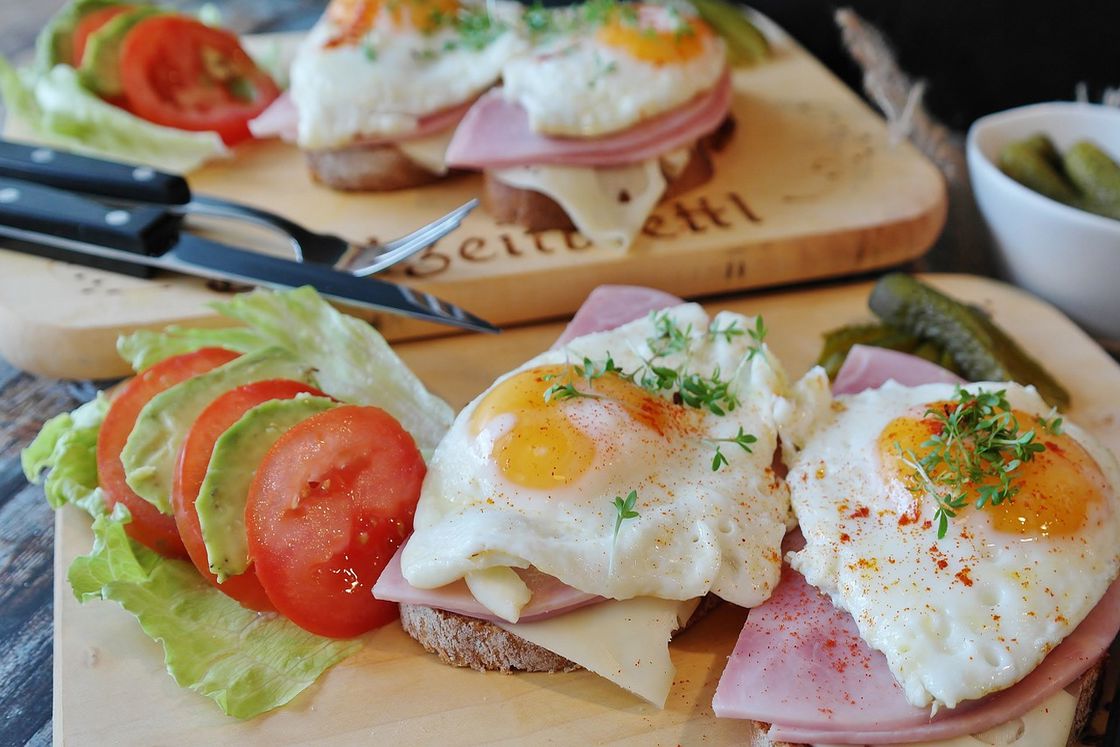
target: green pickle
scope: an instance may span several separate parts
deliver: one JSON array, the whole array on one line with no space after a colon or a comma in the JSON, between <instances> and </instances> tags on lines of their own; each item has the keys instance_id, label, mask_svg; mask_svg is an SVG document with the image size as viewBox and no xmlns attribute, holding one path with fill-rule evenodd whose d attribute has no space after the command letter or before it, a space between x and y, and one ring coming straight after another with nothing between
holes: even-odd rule
<instances>
[{"instance_id":1,"label":"green pickle","mask_svg":"<svg viewBox=\"0 0 1120 747\"><path fill-rule=\"evenodd\" d=\"M1070 180L1081 192L1085 197L1085 208L1112 218L1120 218L1120 166L1110 156L1094 143L1084 140L1076 143L1067 150L1063 160L1065 170Z\"/></svg>"},{"instance_id":2,"label":"green pickle","mask_svg":"<svg viewBox=\"0 0 1120 747\"><path fill-rule=\"evenodd\" d=\"M835 377L846 358L852 346L859 344L888 348L910 353L919 343L918 339L882 324L870 323L845 326L828 332L824 336L824 343L817 363L825 369L830 379Z\"/></svg>"},{"instance_id":3,"label":"green pickle","mask_svg":"<svg viewBox=\"0 0 1120 747\"><path fill-rule=\"evenodd\" d=\"M1082 196L1063 171L1061 158L1050 139L1043 135L1036 135L1026 139L1007 144L1000 152L998 162L999 168L1014 180L1035 191L1050 198L1069 205L1078 206L1082 200Z\"/></svg>"},{"instance_id":4,"label":"green pickle","mask_svg":"<svg viewBox=\"0 0 1120 747\"><path fill-rule=\"evenodd\" d=\"M910 276L894 272L881 278L872 291L869 301L870 308L887 324L909 334L938 343L952 357L963 376L971 380L1011 381L1034 386L1046 401L1060 409L1065 409L1070 403L1069 393L1034 359L981 312L954 300Z\"/></svg>"},{"instance_id":5,"label":"green pickle","mask_svg":"<svg viewBox=\"0 0 1120 747\"><path fill-rule=\"evenodd\" d=\"M729 57L732 64L738 66L752 65L762 61L770 55L770 46L765 37L753 23L746 18L741 7L726 0L693 0L693 5L703 20L709 24L726 41Z\"/></svg>"}]
</instances>

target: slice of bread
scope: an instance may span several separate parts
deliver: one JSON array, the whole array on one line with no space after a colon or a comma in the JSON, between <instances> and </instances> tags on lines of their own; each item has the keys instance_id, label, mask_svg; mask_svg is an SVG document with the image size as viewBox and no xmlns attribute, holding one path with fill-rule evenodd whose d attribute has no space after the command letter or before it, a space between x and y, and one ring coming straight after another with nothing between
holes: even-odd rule
<instances>
[{"instance_id":1,"label":"slice of bread","mask_svg":"<svg viewBox=\"0 0 1120 747\"><path fill-rule=\"evenodd\" d=\"M575 226L561 205L551 198L539 192L514 187L499 180L489 171L484 171L483 208L500 223L509 223L519 225L531 231L558 230L576 230ZM667 200L700 186L710 180L714 173L711 154L723 150L733 133L735 125L733 118L728 117L716 131L696 142L690 150L688 162L677 174L671 174L662 169L668 185L661 201Z\"/></svg>"},{"instance_id":2,"label":"slice of bread","mask_svg":"<svg viewBox=\"0 0 1120 747\"><path fill-rule=\"evenodd\" d=\"M483 671L559 672L575 670L581 668L569 660L515 635L492 623L451 612L414 604L400 604L400 619L402 628L428 651L439 656L447 664ZM686 629L701 618L720 603L719 598L709 594L700 603L688 621L677 631Z\"/></svg>"},{"instance_id":3,"label":"slice of bread","mask_svg":"<svg viewBox=\"0 0 1120 747\"><path fill-rule=\"evenodd\" d=\"M343 147L306 152L309 169L314 179L329 188L345 191L392 191L422 186L437 181L445 176L430 171L407 157L403 152L393 145L357 144Z\"/></svg>"}]
</instances>

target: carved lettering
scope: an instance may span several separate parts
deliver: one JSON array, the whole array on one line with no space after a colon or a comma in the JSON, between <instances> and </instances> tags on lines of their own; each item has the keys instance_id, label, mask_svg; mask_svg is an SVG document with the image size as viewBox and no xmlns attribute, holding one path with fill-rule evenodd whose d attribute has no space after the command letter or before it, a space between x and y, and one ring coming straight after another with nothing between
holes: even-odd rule
<instances>
[{"instance_id":1,"label":"carved lettering","mask_svg":"<svg viewBox=\"0 0 1120 747\"><path fill-rule=\"evenodd\" d=\"M580 233L576 231L563 231L566 247L571 250L576 251L582 251L593 247L592 242Z\"/></svg>"},{"instance_id":2,"label":"carved lettering","mask_svg":"<svg viewBox=\"0 0 1120 747\"><path fill-rule=\"evenodd\" d=\"M649 216L643 225L642 232L644 235L661 239L671 239L677 236L676 232L663 230L666 222L661 215L654 213Z\"/></svg>"},{"instance_id":3,"label":"carved lettering","mask_svg":"<svg viewBox=\"0 0 1120 747\"><path fill-rule=\"evenodd\" d=\"M698 201L700 210L705 213L715 226L722 228L729 228L733 225L723 218L723 208L712 206L707 197L700 197Z\"/></svg>"},{"instance_id":4,"label":"carved lettering","mask_svg":"<svg viewBox=\"0 0 1120 747\"><path fill-rule=\"evenodd\" d=\"M525 253L518 248L509 234L503 233L500 238L509 255L514 257L521 256Z\"/></svg>"},{"instance_id":5,"label":"carved lettering","mask_svg":"<svg viewBox=\"0 0 1120 747\"><path fill-rule=\"evenodd\" d=\"M741 196L734 192L729 192L728 196L731 201L748 220L753 223L758 223L762 222L762 218L755 213Z\"/></svg>"},{"instance_id":6,"label":"carved lettering","mask_svg":"<svg viewBox=\"0 0 1120 747\"><path fill-rule=\"evenodd\" d=\"M533 237L534 244L538 252L545 254L551 254L555 253L555 250L544 243L544 232L539 231L529 234Z\"/></svg>"},{"instance_id":7,"label":"carved lettering","mask_svg":"<svg viewBox=\"0 0 1120 747\"><path fill-rule=\"evenodd\" d=\"M466 239L460 244L459 251L459 255L465 260L471 262L481 262L490 260L496 258L496 253L493 252L487 253L482 252L486 247L486 241L479 237L471 237Z\"/></svg>"}]
</instances>

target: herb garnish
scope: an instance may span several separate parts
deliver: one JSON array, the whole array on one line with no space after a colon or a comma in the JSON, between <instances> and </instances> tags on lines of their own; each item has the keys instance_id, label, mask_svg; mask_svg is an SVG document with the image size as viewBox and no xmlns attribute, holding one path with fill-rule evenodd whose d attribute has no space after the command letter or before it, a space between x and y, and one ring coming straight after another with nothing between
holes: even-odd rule
<instances>
[{"instance_id":1,"label":"herb garnish","mask_svg":"<svg viewBox=\"0 0 1120 747\"><path fill-rule=\"evenodd\" d=\"M720 443L733 443L739 445L746 453L752 453L751 445L757 442L757 438L754 435L746 433L741 425L735 437L731 438L722 438L704 439L710 443L715 444L715 452L712 463L712 471L718 471L721 466L729 464L727 457L722 453Z\"/></svg>"},{"instance_id":2,"label":"herb garnish","mask_svg":"<svg viewBox=\"0 0 1120 747\"><path fill-rule=\"evenodd\" d=\"M928 492L939 502L935 517L938 524L938 540L946 535L949 521L975 496L973 503L977 509L1011 500L1020 489L1011 479L1021 463L1033 460L1034 455L1045 450L1044 445L1036 441L1034 430L1022 431L1003 390L971 393L957 386L956 402L927 410L926 415L934 418L936 433L920 446L924 453L921 457L895 443L903 463L912 468L918 484L910 490ZM1051 421L1039 420L1049 430L1060 429L1061 419L1055 418Z\"/></svg>"},{"instance_id":3,"label":"herb garnish","mask_svg":"<svg viewBox=\"0 0 1120 747\"><path fill-rule=\"evenodd\" d=\"M617 542L617 537L623 521L639 517L638 512L634 510L637 498L637 494L636 490L631 490L624 500L621 496L616 496L612 504L616 510L617 514L613 534L613 541Z\"/></svg>"}]
</instances>

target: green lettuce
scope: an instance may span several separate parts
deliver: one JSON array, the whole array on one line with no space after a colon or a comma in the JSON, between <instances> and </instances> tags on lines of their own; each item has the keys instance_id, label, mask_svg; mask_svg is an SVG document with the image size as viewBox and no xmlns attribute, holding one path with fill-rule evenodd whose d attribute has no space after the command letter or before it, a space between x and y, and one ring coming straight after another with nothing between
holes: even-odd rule
<instances>
[{"instance_id":1,"label":"green lettuce","mask_svg":"<svg viewBox=\"0 0 1120 747\"><path fill-rule=\"evenodd\" d=\"M144 631L163 646L167 670L178 684L211 698L230 716L250 718L287 703L329 668L361 647L358 641L335 641L310 634L280 616L252 613L209 585L187 562L164 558L129 539L123 527L129 519L127 509L118 505L111 515L106 511L103 492L97 486L96 442L109 402L101 397L49 420L21 456L25 475L34 483L49 469L43 490L54 509L72 503L93 516L94 546L90 554L75 559L67 577L78 600L102 599L115 601L137 617ZM451 421L452 411L446 403L430 394L370 325L336 311L311 288L285 292L257 291L218 305L221 312L250 326L213 329L170 328L162 332L142 331L117 341L120 352L138 371L169 356L208 346L220 346L248 353L274 345L285 347L316 368L322 388L342 400L381 406L397 416L423 449L432 449Z\"/></svg>"},{"instance_id":2,"label":"green lettuce","mask_svg":"<svg viewBox=\"0 0 1120 747\"><path fill-rule=\"evenodd\" d=\"M266 337L252 328L242 326L221 328L185 328L170 326L162 331L142 330L117 338L117 352L138 373L167 358L209 347L220 347L244 353L268 347L270 343Z\"/></svg>"},{"instance_id":3,"label":"green lettuce","mask_svg":"<svg viewBox=\"0 0 1120 747\"><path fill-rule=\"evenodd\" d=\"M419 379L392 350L382 336L368 323L337 311L312 288L305 287L286 292L254 291L214 305L221 313L249 325L272 344L288 349L316 369L316 379L323 391L345 402L377 406L392 414L413 437L421 451L428 456L450 426L455 413L446 402L427 391Z\"/></svg>"},{"instance_id":4,"label":"green lettuce","mask_svg":"<svg viewBox=\"0 0 1120 747\"><path fill-rule=\"evenodd\" d=\"M37 437L20 455L24 472L29 482L36 482L44 470L51 469L43 487L48 502L55 510L67 504L75 505L96 517L105 512L103 497L98 487L96 448L99 429L108 408L108 400L100 393L95 399L79 407L71 413L63 413L46 422Z\"/></svg>"},{"instance_id":5,"label":"green lettuce","mask_svg":"<svg viewBox=\"0 0 1120 747\"><path fill-rule=\"evenodd\" d=\"M77 71L68 65L60 64L43 71L30 68L17 70L0 57L0 94L8 111L6 134L94 156L150 165L163 170L180 173L195 169L207 160L228 155L228 150L215 132L189 132L150 123L100 99L83 87Z\"/></svg>"},{"instance_id":6,"label":"green lettuce","mask_svg":"<svg viewBox=\"0 0 1120 747\"><path fill-rule=\"evenodd\" d=\"M76 596L82 603L94 598L115 601L136 616L146 634L163 644L167 670L179 685L213 699L226 714L245 720L285 704L314 682L322 673L361 647L358 640L338 641L310 634L276 614L259 614L241 607L237 602L215 590L187 562L168 559L130 540L124 532L127 510L97 517L93 524L95 542L91 554L75 559L67 575Z\"/></svg>"}]
</instances>

